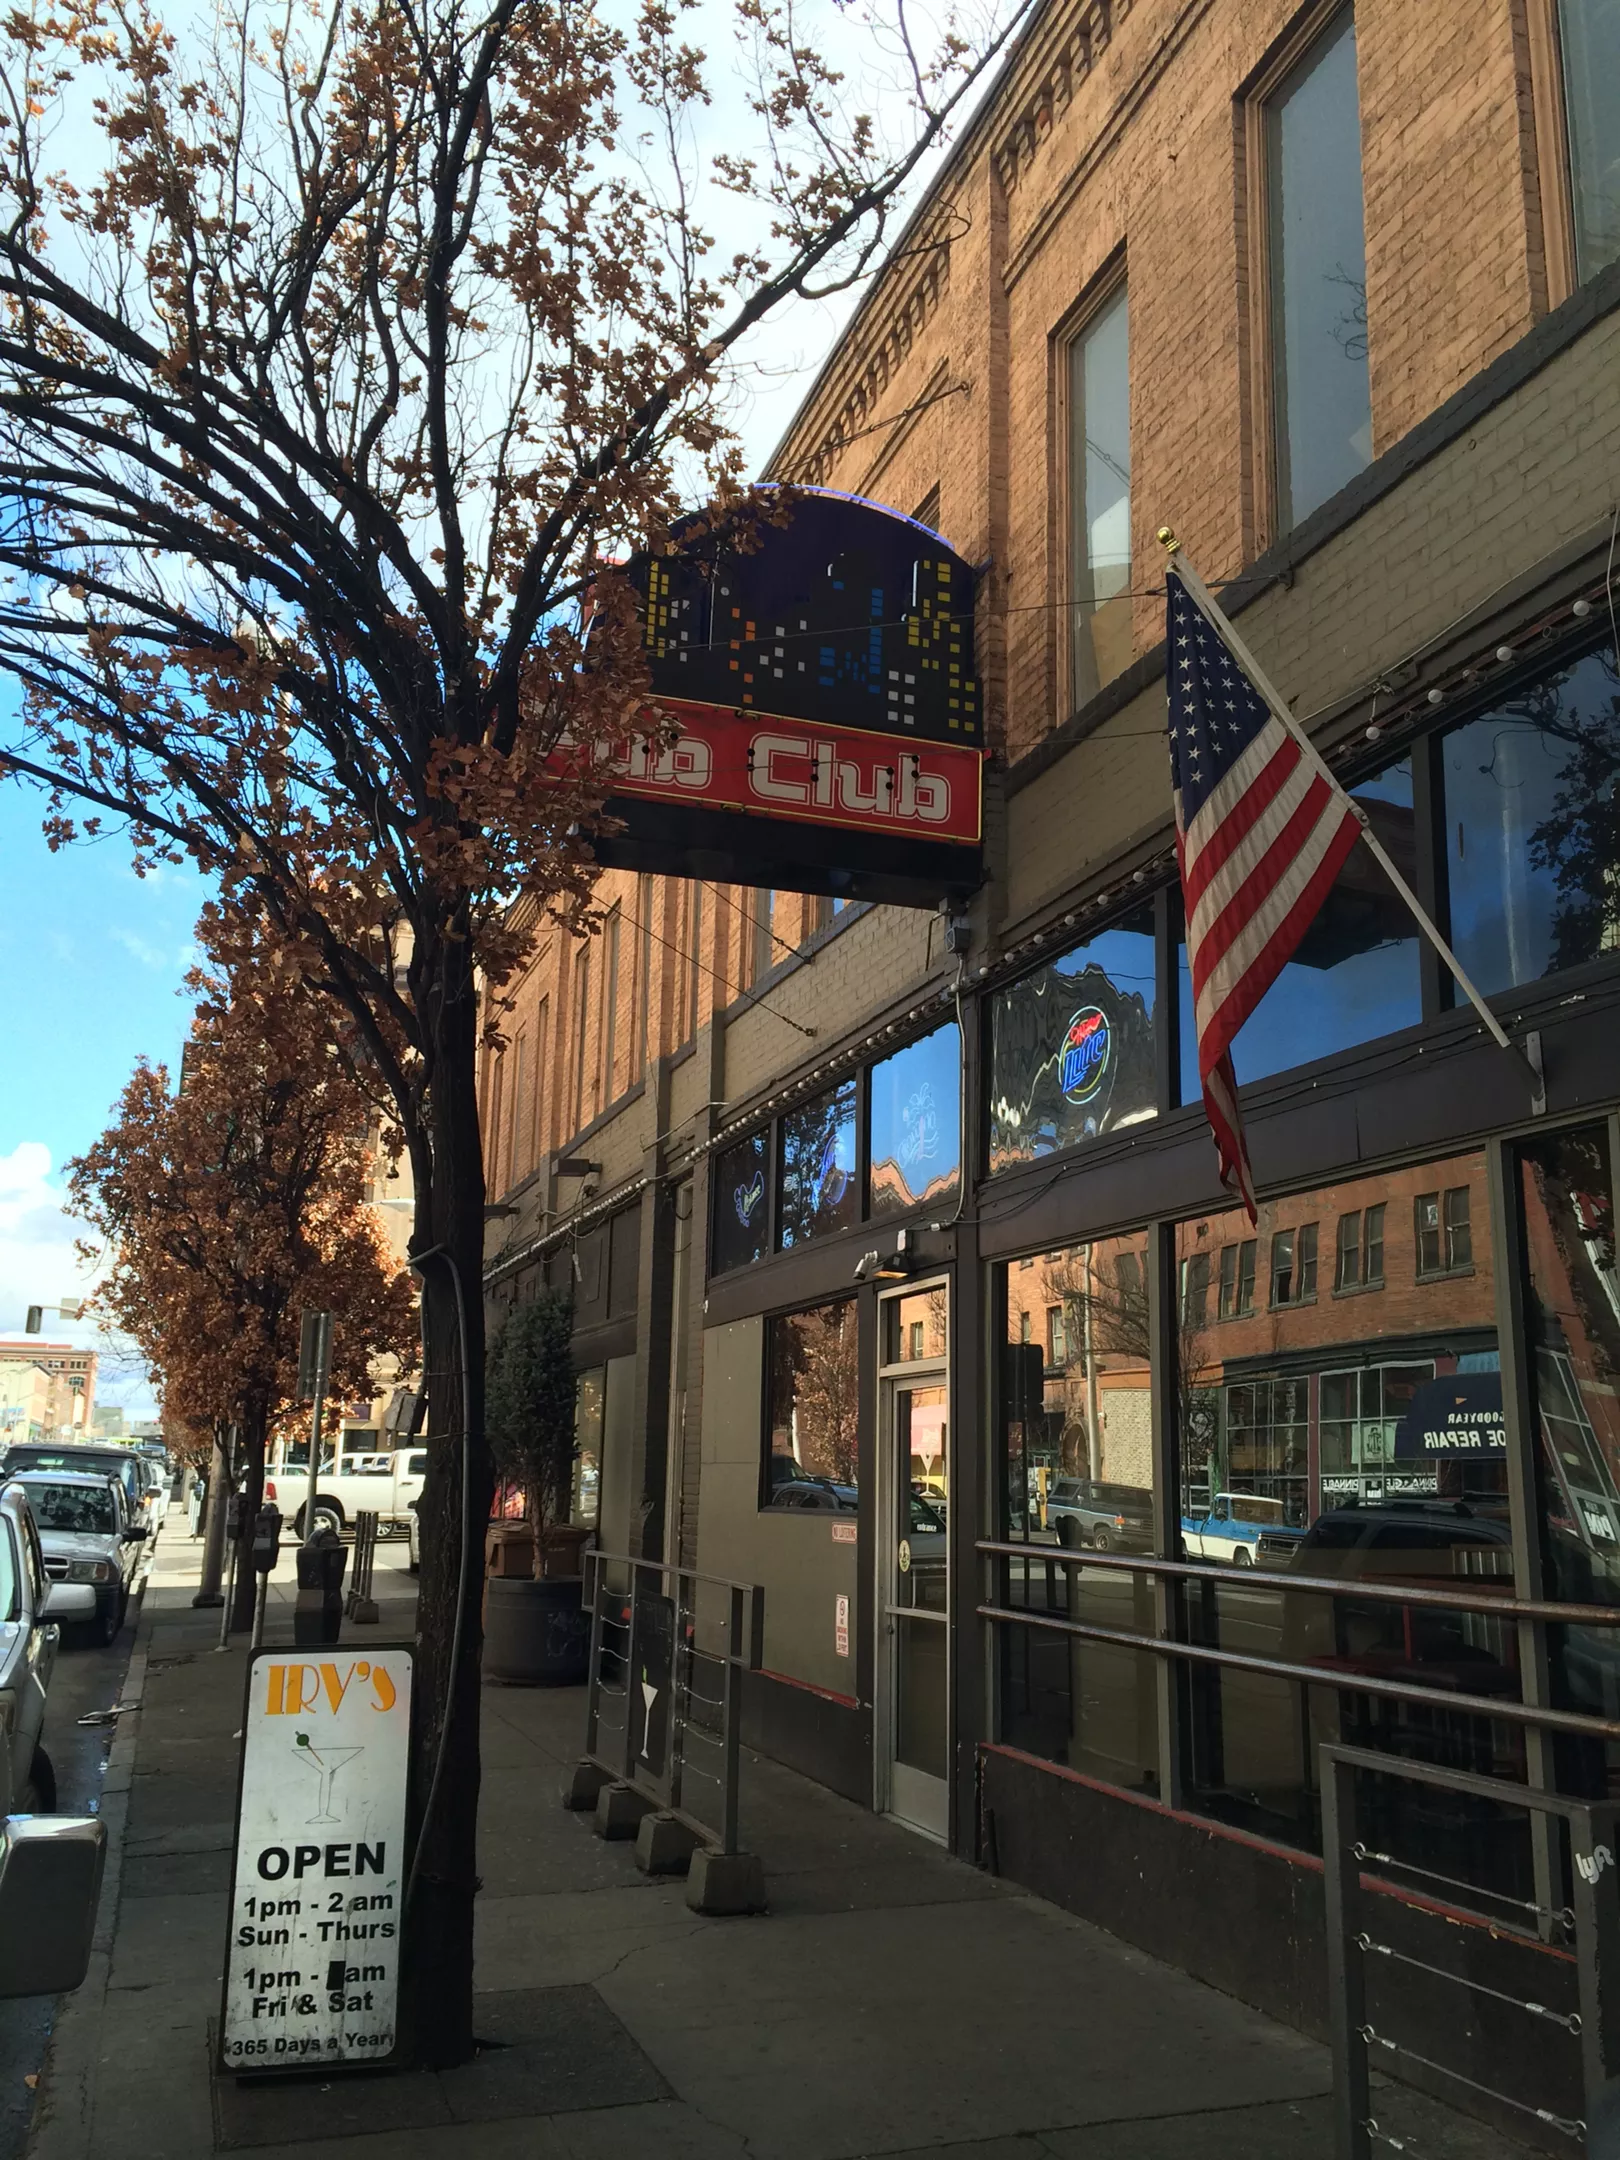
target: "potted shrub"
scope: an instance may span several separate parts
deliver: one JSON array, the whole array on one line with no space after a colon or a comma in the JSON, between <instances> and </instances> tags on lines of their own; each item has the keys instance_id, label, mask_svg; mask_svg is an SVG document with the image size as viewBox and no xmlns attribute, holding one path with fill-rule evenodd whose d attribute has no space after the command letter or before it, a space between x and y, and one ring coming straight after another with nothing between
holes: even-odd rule
<instances>
[{"instance_id":1,"label":"potted shrub","mask_svg":"<svg viewBox=\"0 0 1620 2160\"><path fill-rule=\"evenodd\" d=\"M584 1681L588 1643L582 1609L581 1550L588 1534L568 1522L575 1453L576 1378L572 1353L572 1304L568 1295L547 1289L511 1313L489 1353L486 1420L492 1449L499 1471L522 1490L533 1554L529 1575L492 1575L486 1585L484 1673L488 1679L515 1685L571 1685Z\"/></svg>"}]
</instances>

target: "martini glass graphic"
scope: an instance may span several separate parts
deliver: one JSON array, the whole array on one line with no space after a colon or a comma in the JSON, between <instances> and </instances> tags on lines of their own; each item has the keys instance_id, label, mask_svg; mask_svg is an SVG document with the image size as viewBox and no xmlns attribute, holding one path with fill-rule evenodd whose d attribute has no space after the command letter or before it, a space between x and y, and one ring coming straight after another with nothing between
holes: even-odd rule
<instances>
[{"instance_id":1,"label":"martini glass graphic","mask_svg":"<svg viewBox=\"0 0 1620 2160\"><path fill-rule=\"evenodd\" d=\"M311 1824L334 1823L342 1819L330 1810L335 1779L340 1769L364 1750L360 1747L335 1748L328 1746L317 1749L306 1734L297 1734L295 1759L304 1764L320 1781L316 1812L306 1819Z\"/></svg>"}]
</instances>

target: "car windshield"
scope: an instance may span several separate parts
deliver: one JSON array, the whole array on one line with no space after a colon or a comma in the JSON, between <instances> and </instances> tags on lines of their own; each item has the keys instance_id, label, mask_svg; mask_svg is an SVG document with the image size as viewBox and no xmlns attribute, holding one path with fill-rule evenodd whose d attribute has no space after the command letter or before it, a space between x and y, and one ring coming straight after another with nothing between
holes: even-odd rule
<instances>
[{"instance_id":1,"label":"car windshield","mask_svg":"<svg viewBox=\"0 0 1620 2160\"><path fill-rule=\"evenodd\" d=\"M102 1534L111 1534L115 1528L114 1507L111 1490L104 1486L46 1483L29 1480L26 1489L36 1520L42 1530Z\"/></svg>"}]
</instances>

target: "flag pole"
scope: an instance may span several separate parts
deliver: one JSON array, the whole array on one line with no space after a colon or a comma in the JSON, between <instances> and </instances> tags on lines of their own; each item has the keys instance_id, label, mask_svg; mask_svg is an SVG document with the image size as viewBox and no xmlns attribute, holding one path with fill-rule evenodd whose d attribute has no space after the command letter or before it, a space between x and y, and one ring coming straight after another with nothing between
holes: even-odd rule
<instances>
[{"instance_id":1,"label":"flag pole","mask_svg":"<svg viewBox=\"0 0 1620 2160\"><path fill-rule=\"evenodd\" d=\"M1530 1072L1540 1099L1544 1094L1544 1077L1531 1058L1511 1040L1428 913L1372 830L1365 808L1348 795L1185 555L1172 529L1163 525L1156 534L1183 585L1217 631L1271 712L1296 742L1308 763L1350 808L1360 827L1362 842L1377 861L1496 1043L1522 1060Z\"/></svg>"}]
</instances>

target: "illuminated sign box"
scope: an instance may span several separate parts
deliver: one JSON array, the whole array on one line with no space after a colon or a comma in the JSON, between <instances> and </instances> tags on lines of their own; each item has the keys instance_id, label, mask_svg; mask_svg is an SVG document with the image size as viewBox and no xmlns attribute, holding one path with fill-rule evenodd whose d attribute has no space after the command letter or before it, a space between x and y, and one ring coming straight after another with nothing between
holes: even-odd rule
<instances>
[{"instance_id":1,"label":"illuminated sign box","mask_svg":"<svg viewBox=\"0 0 1620 2160\"><path fill-rule=\"evenodd\" d=\"M973 658L974 571L936 532L879 506L832 492L795 490L783 523L758 526L750 550L726 552L709 538L670 558L637 558L630 574L644 597L644 635L654 701L665 725L611 747L614 789L605 809L624 829L592 841L598 859L618 867L925 906L980 883L983 711Z\"/></svg>"}]
</instances>

